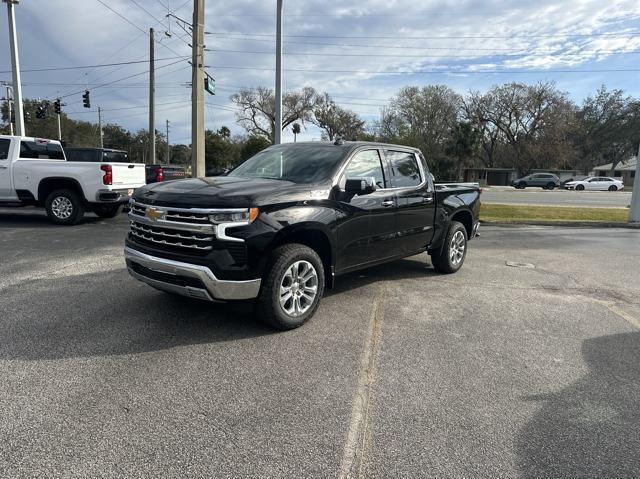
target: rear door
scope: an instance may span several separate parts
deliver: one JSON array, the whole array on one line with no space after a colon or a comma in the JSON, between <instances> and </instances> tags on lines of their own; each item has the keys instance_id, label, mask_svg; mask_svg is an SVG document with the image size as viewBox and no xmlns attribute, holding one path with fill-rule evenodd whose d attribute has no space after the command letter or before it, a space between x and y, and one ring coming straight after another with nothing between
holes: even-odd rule
<instances>
[{"instance_id":1,"label":"rear door","mask_svg":"<svg viewBox=\"0 0 640 479\"><path fill-rule=\"evenodd\" d=\"M407 151L388 149L385 151L391 174L391 183L396 199L396 234L397 238L395 254L411 253L427 246L433 237L433 230L435 215L435 189L427 170L426 161L413 151Z\"/></svg>"},{"instance_id":2,"label":"rear door","mask_svg":"<svg viewBox=\"0 0 640 479\"><path fill-rule=\"evenodd\" d=\"M376 148L357 151L349 160L338 181L338 185L341 190L339 199L343 206L346 216L338 228L338 243L339 247L338 270L348 269L393 255L396 225L395 224L395 197L393 192L387 188L389 185L388 174L384 165L382 152ZM356 177L374 177L379 190L366 195L348 195L343 191L346 179Z\"/></svg>"}]
</instances>

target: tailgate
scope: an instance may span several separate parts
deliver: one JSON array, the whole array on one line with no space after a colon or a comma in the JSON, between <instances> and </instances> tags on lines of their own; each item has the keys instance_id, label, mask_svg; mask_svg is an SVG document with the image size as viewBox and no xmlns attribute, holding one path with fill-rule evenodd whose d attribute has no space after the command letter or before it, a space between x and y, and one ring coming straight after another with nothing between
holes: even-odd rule
<instances>
[{"instance_id":1,"label":"tailgate","mask_svg":"<svg viewBox=\"0 0 640 479\"><path fill-rule=\"evenodd\" d=\"M145 164L109 163L112 168L112 186L120 188L137 188L146 184Z\"/></svg>"}]
</instances>

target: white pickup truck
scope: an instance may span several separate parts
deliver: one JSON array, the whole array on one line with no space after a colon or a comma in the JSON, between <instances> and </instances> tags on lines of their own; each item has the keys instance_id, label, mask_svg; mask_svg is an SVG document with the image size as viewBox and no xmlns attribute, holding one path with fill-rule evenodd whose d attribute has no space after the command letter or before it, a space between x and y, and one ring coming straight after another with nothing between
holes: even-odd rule
<instances>
[{"instance_id":1,"label":"white pickup truck","mask_svg":"<svg viewBox=\"0 0 640 479\"><path fill-rule=\"evenodd\" d=\"M137 164L102 162L67 162L62 146L59 141L26 137L0 135L0 205L22 206L33 205L45 207L49 218L57 224L72 225L80 221L85 211L92 211L100 217L109 218L116 216L136 188L145 185L145 164Z\"/></svg>"}]
</instances>

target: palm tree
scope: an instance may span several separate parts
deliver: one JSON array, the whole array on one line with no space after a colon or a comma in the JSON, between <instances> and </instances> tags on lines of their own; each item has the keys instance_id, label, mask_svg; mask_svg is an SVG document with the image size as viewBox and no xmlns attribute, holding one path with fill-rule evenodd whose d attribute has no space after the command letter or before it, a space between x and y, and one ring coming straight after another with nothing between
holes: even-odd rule
<instances>
[{"instance_id":1,"label":"palm tree","mask_svg":"<svg viewBox=\"0 0 640 479\"><path fill-rule=\"evenodd\" d=\"M299 134L301 133L301 129L300 124L296 122L297 123L293 123L292 127L292 131L294 135L294 144L297 140L297 134Z\"/></svg>"}]
</instances>

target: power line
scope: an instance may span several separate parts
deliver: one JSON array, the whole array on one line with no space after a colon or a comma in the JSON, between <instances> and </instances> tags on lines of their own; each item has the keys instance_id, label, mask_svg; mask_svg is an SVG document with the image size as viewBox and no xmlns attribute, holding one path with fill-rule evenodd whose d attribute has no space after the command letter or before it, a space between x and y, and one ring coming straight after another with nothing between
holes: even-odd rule
<instances>
[{"instance_id":1,"label":"power line","mask_svg":"<svg viewBox=\"0 0 640 479\"><path fill-rule=\"evenodd\" d=\"M328 70L306 69L285 69L285 71L294 72L325 73L361 73L386 75L393 74L533 74L556 73L601 73L606 72L617 73L640 72L640 69L599 69L577 70L450 70L426 70L404 71L381 71L359 70ZM274 71L274 68L252 67L230 66L215 65L211 68L220 69L255 70Z\"/></svg>"},{"instance_id":2,"label":"power line","mask_svg":"<svg viewBox=\"0 0 640 479\"><path fill-rule=\"evenodd\" d=\"M118 16L129 24L143 33L148 35L148 32L147 32L143 29L118 12L112 8L102 0L96 0L112 12Z\"/></svg>"},{"instance_id":3,"label":"power line","mask_svg":"<svg viewBox=\"0 0 640 479\"><path fill-rule=\"evenodd\" d=\"M449 39L504 39L527 38L559 38L574 37L578 38L601 37L613 36L626 37L634 37L640 35L640 32L603 32L601 33L579 34L575 33L569 34L541 34L519 35L490 35L472 36L458 35L436 36L414 36L398 38L398 35L390 36L375 35L357 36L333 35L311 35L307 34L301 35L284 35L285 37L294 38L332 38L355 39L387 39L426 40ZM238 32L205 32L211 35L233 35L244 36L267 37L274 37L276 34L265 34Z\"/></svg>"},{"instance_id":4,"label":"power line","mask_svg":"<svg viewBox=\"0 0 640 479\"><path fill-rule=\"evenodd\" d=\"M470 54L462 55L442 55L420 54L371 54L355 53L329 52L283 52L284 55L295 56L323 56L346 57L380 57L403 58L466 58L473 55ZM548 53L546 54L556 55L564 57L569 56L607 54L639 54L640 50L634 50L632 51L590 51L570 52ZM206 51L232 54L267 54L272 55L276 53L272 51L257 51L235 50L211 49L206 49ZM520 56L534 54L526 51L520 53L498 54L501 56ZM539 53L543 55L546 53Z\"/></svg>"},{"instance_id":5,"label":"power line","mask_svg":"<svg viewBox=\"0 0 640 479\"><path fill-rule=\"evenodd\" d=\"M35 72L56 71L75 70L93 68L93 69L97 68L114 66L123 65L127 65L145 63L149 62L146 60L138 60L134 61L118 62L115 63L99 64L79 66L59 67L55 67L34 69L21 69L21 72ZM155 61L171 60L179 58L182 59L189 58L183 54L183 56L169 57L158 59ZM5 71L0 71L0 73L11 73L11 70L7 70Z\"/></svg>"},{"instance_id":6,"label":"power line","mask_svg":"<svg viewBox=\"0 0 640 479\"><path fill-rule=\"evenodd\" d=\"M136 0L129 0L133 3L139 8L149 15L152 18L158 23L162 23L163 21L164 20L160 20L151 13L146 9L139 4Z\"/></svg>"}]
</instances>

